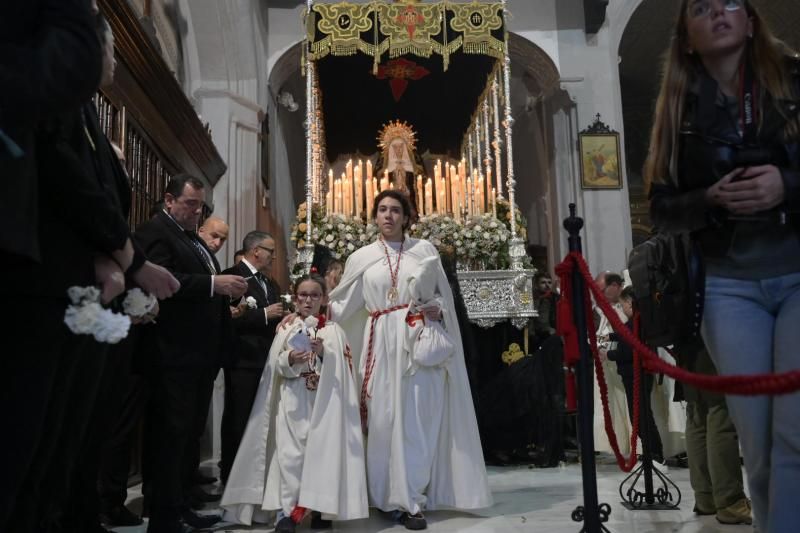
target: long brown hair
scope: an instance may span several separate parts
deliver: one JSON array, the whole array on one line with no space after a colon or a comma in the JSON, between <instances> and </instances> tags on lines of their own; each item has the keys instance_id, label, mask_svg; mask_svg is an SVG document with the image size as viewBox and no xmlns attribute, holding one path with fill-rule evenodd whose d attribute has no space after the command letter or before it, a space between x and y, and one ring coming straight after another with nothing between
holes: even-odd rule
<instances>
[{"instance_id":1,"label":"long brown hair","mask_svg":"<svg viewBox=\"0 0 800 533\"><path fill-rule=\"evenodd\" d=\"M664 59L660 92L656 102L654 120L651 134L649 151L643 173L647 190L655 183L666 183L670 175L674 176L677 170L677 151L678 135L683 118L686 94L692 80L692 74L702 65L698 55L689 52L688 32L686 20L688 0L682 0L675 25L675 30ZM756 9L746 0L744 6L753 26L753 35L747 46L744 60L752 62L754 73L761 87L776 100L789 99L795 97L786 63L786 56L794 54L791 49L775 37ZM785 132L787 137L797 137L800 131L797 118L788 122Z\"/></svg>"}]
</instances>

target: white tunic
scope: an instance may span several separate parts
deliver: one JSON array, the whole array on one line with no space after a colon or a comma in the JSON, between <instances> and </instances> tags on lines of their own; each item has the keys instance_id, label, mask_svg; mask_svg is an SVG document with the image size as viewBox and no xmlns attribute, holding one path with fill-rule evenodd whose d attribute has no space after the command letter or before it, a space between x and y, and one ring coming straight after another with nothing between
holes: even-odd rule
<instances>
[{"instance_id":1,"label":"white tunic","mask_svg":"<svg viewBox=\"0 0 800 533\"><path fill-rule=\"evenodd\" d=\"M270 472L270 475L279 475L280 497L281 508L286 515L290 514L298 502L307 440L317 390L309 390L306 386L306 379L301 375L309 369L307 363L290 365L288 360L290 349L283 349L277 357L277 369L282 378L280 382L280 396L276 417L276 426L277 460L279 469ZM316 368L321 369L324 360L316 359Z\"/></svg>"},{"instance_id":2,"label":"white tunic","mask_svg":"<svg viewBox=\"0 0 800 533\"><path fill-rule=\"evenodd\" d=\"M402 509L414 513L424 509L448 508L473 509L492 505L463 358L463 352L450 289L440 265L437 292L442 296L445 327L457 342L456 354L444 365L432 367L417 366L405 348L406 309L384 313L373 320L367 313L382 312L409 301L407 278L424 258L439 254L428 241L405 239L397 277L398 298L393 302L387 297L393 281L389 268L396 269L400 243L388 243L389 260L380 241L359 250L349 258L341 284L330 295L331 316L344 326L350 339L361 337L359 369L360 388L369 373L367 406L368 410L366 457L370 504L383 510ZM374 361L371 373L367 368L370 336Z\"/></svg>"},{"instance_id":3,"label":"white tunic","mask_svg":"<svg viewBox=\"0 0 800 533\"><path fill-rule=\"evenodd\" d=\"M288 365L288 339L300 329L302 322L298 319L289 327L277 332L265 367L245 434L239 447L221 503L226 520L249 525L253 522L271 523L277 510L290 514L295 505L322 512L327 517L338 521L368 517L367 493L362 438L359 422L357 389L350 367L350 352L342 328L331 322L317 332L317 336L322 339L324 350L318 387L315 393L306 389L305 378L299 375L307 365Z\"/></svg>"}]
</instances>

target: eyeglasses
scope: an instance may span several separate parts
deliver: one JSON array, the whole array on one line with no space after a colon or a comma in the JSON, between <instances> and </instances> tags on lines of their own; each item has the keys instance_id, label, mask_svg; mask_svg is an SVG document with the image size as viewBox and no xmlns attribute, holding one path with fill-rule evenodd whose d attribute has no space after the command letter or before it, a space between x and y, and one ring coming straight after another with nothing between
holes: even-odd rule
<instances>
[{"instance_id":1,"label":"eyeglasses","mask_svg":"<svg viewBox=\"0 0 800 533\"><path fill-rule=\"evenodd\" d=\"M311 294L307 293L297 293L295 297L299 300L309 300L316 301L321 299L323 295L319 293L315 293Z\"/></svg>"},{"instance_id":2,"label":"eyeglasses","mask_svg":"<svg viewBox=\"0 0 800 533\"><path fill-rule=\"evenodd\" d=\"M274 248L269 248L264 246L258 245L257 246L257 247L266 251L270 253L270 254L274 254L275 250Z\"/></svg>"},{"instance_id":3,"label":"eyeglasses","mask_svg":"<svg viewBox=\"0 0 800 533\"><path fill-rule=\"evenodd\" d=\"M696 0L689 4L687 12L691 18L699 18L710 15L712 9L712 0ZM733 12L743 8L744 6L744 0L723 0L723 9L729 12Z\"/></svg>"}]
</instances>

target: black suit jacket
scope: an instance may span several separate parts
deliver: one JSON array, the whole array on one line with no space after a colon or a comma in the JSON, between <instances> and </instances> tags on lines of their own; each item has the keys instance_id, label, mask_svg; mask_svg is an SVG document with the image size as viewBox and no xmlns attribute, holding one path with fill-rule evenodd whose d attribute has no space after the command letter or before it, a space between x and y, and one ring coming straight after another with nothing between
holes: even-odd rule
<instances>
[{"instance_id":1,"label":"black suit jacket","mask_svg":"<svg viewBox=\"0 0 800 533\"><path fill-rule=\"evenodd\" d=\"M248 281L248 287L245 297L251 296L257 301L257 308L253 309L247 308L242 315L237 318L233 319L233 327L238 338L237 347L237 358L234 366L238 368L254 368L263 369L276 331L276 326L280 323L281 318L266 321L264 307L280 302L280 288L274 280L267 278L269 297L265 295L261 286L255 277L251 277ZM239 275L243 277L253 276L247 265L240 263L224 271L224 274Z\"/></svg>"},{"instance_id":2,"label":"black suit jacket","mask_svg":"<svg viewBox=\"0 0 800 533\"><path fill-rule=\"evenodd\" d=\"M74 111L97 90L101 69L101 46L94 27L94 18L89 15L89 0L20 0L3 3L0 16L0 128L24 152L20 158L14 156L0 143L0 210L5 220L0 229L0 257L4 265L34 260L43 263L58 256L52 253L47 257L50 239L64 239L59 226L69 225L70 219L40 221L40 213L47 215L52 206L42 196L52 192L40 177L37 134L43 123L64 112ZM69 205L73 213L87 208L84 202ZM69 188L71 176L61 174L60 178ZM61 257L59 261L67 264L72 258ZM72 284L85 281L81 278L71 280ZM71 201L66 197L59 200L64 203ZM31 291L17 290L21 294Z\"/></svg>"},{"instance_id":3,"label":"black suit jacket","mask_svg":"<svg viewBox=\"0 0 800 533\"><path fill-rule=\"evenodd\" d=\"M162 210L150 220L137 228L134 237L142 248L150 261L165 267L181 282L180 290L170 298L159 302L160 311L155 324L144 344L152 356L151 364L164 367L217 367L225 362L223 358L232 340L231 318L227 297L211 293L211 272L201 252L192 243L192 239ZM215 269L219 273L219 265L209 250ZM205 246L200 238L196 241Z\"/></svg>"}]
</instances>

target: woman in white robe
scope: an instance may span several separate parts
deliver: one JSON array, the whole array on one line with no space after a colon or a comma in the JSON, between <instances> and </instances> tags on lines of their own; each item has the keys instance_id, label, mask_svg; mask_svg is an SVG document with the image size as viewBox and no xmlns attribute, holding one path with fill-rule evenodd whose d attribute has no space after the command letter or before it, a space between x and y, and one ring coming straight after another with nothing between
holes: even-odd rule
<instances>
[{"instance_id":1,"label":"woman in white robe","mask_svg":"<svg viewBox=\"0 0 800 533\"><path fill-rule=\"evenodd\" d=\"M318 275L301 278L296 286L295 297L298 314L292 323L277 332L262 377L244 437L237 453L221 503L227 520L248 525L253 522L268 523L277 518L276 532L292 532L307 510L312 510L312 526L327 526L326 520L348 520L368 517L368 510L363 445L359 419L357 392L348 345L343 330L337 325L318 316L325 285Z\"/></svg>"},{"instance_id":2,"label":"woman in white robe","mask_svg":"<svg viewBox=\"0 0 800 533\"><path fill-rule=\"evenodd\" d=\"M451 291L436 250L430 242L405 237L410 210L407 198L396 190L386 190L376 197L372 215L380 229L379 240L358 250L348 258L342 281L330 295L329 310L331 317L345 328L358 360L362 428L366 436L366 459L370 504L384 511L401 511L400 519L408 529L423 529L427 526L422 510L486 508L492 504L465 366L460 334ZM439 305L427 307L426 320L440 320L456 346L453 355L442 363L431 366L421 364L406 341L410 275L424 259L436 256L436 294Z\"/></svg>"}]
</instances>

